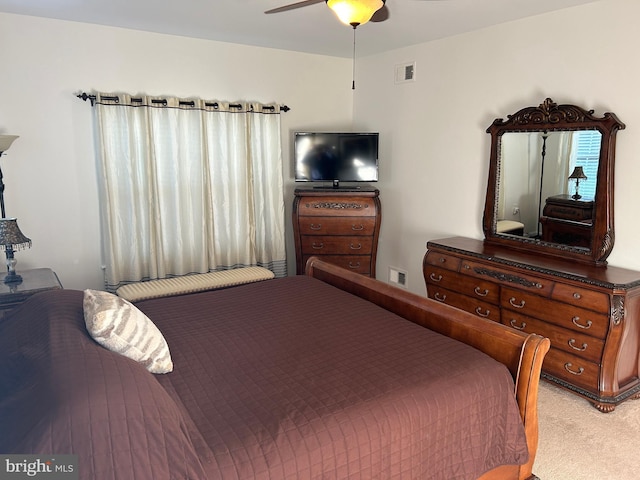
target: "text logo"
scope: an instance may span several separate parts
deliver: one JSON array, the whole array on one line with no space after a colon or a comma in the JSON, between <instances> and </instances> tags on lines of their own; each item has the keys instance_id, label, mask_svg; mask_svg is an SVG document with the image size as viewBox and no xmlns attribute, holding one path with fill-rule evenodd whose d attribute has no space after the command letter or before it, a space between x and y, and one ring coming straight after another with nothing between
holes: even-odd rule
<instances>
[{"instance_id":1,"label":"text logo","mask_svg":"<svg viewBox=\"0 0 640 480\"><path fill-rule=\"evenodd\" d=\"M0 480L38 479L43 480L78 480L78 462L77 455L24 455L14 454L12 455L0 455Z\"/></svg>"}]
</instances>

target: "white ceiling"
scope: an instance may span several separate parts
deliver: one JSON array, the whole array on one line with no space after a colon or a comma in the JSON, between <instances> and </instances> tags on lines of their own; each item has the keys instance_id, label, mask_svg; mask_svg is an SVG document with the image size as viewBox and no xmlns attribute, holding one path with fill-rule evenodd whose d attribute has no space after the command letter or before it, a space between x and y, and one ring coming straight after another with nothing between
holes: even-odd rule
<instances>
[{"instance_id":1,"label":"white ceiling","mask_svg":"<svg viewBox=\"0 0 640 480\"><path fill-rule=\"evenodd\" d=\"M265 15L264 11L299 1L295 0L0 0L0 12L20 14L90 23L213 40L335 56L351 57L353 50L353 32L351 28L340 23L331 10L323 3L277 14ZM391 18L383 22L364 24L357 29L357 56L368 55L466 32L517 19L601 0L387 0ZM545 32L528 32L532 37Z\"/></svg>"}]
</instances>

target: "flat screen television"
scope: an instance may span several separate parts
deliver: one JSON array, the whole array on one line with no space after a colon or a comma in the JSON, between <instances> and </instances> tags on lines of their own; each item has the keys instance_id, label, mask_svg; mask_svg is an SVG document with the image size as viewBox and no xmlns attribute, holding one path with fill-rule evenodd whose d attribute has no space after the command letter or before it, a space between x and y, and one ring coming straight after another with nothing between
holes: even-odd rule
<instances>
[{"instance_id":1,"label":"flat screen television","mask_svg":"<svg viewBox=\"0 0 640 480\"><path fill-rule=\"evenodd\" d=\"M378 182L378 155L379 133L354 133L296 132L294 140L294 154L295 182L332 182L332 188L338 188L340 182Z\"/></svg>"}]
</instances>

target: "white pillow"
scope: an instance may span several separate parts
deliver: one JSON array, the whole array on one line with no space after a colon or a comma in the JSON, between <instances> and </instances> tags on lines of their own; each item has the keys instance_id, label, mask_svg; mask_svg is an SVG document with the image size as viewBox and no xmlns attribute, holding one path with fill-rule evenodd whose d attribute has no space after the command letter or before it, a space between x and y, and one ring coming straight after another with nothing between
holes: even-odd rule
<instances>
[{"instance_id":1,"label":"white pillow","mask_svg":"<svg viewBox=\"0 0 640 480\"><path fill-rule=\"evenodd\" d=\"M99 344L112 351L130 358L144 365L146 369L152 373L167 373L173 371L173 364L167 343L162 334L152 321L143 313L128 301L107 292L87 289L84 293L83 304L85 324L89 333Z\"/></svg>"}]
</instances>

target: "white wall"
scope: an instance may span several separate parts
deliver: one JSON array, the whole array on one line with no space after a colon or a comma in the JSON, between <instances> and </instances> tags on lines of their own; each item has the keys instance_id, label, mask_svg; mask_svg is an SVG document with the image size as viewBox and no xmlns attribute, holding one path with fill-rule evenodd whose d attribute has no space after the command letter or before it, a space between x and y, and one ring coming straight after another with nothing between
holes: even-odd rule
<instances>
[{"instance_id":1,"label":"white wall","mask_svg":"<svg viewBox=\"0 0 640 480\"><path fill-rule=\"evenodd\" d=\"M293 109L282 117L285 177L291 179L290 143L292 132L298 129L351 128L353 96L350 86L351 60L229 44L85 24L0 13L0 133L20 135L11 148L0 160L6 186L5 198L8 216L17 216L22 231L33 240L32 249L16 253L19 269L49 267L55 270L66 288L102 288L102 276L91 106L73 96L82 90L229 100L247 100L284 103ZM287 224L289 228L288 248L294 272L290 211L294 185L290 179L286 186Z\"/></svg>"},{"instance_id":2,"label":"white wall","mask_svg":"<svg viewBox=\"0 0 640 480\"><path fill-rule=\"evenodd\" d=\"M17 253L18 270L48 266L57 271L66 288L101 288L102 280L91 107L73 96L81 90L139 93L231 100L275 101L288 104L293 110L282 117L290 268L294 263L289 219L293 187L290 154L291 135L294 130L351 128L381 131L381 191L383 219L378 256L378 277L387 280L389 265L408 270L409 289L422 294L425 290L420 267L427 240L456 234L480 238L490 143L485 131L492 121L550 97L558 103L573 103L596 110L597 114L613 110L628 127L618 134L615 194L616 244L608 263L640 270L640 253L636 247L640 226L636 219L636 187L640 172L634 153L640 150L640 104L636 101L640 75L635 48L640 42L635 19L640 18L640 2L634 0L601 1L358 60L358 79L354 97L350 88L351 60L251 47L84 24L0 13L0 133L21 136L0 160L6 185L7 214L18 218L22 231L34 240L32 249ZM413 83L394 85L394 65L414 59L417 63L417 80Z\"/></svg>"},{"instance_id":3,"label":"white wall","mask_svg":"<svg viewBox=\"0 0 640 480\"><path fill-rule=\"evenodd\" d=\"M637 0L602 0L597 2L509 23L450 38L361 59L358 66L358 82L354 104L354 125L358 128L369 128L381 131L381 195L383 216L378 258L378 277L387 281L389 265L407 269L410 291L425 293L421 264L427 240L459 235L482 238L482 219L489 159L490 139L485 131L495 118L504 117L526 106L539 105L548 96L558 103L573 103L596 111L597 116L609 111L615 112L627 128L618 134L615 182L615 245L608 264L640 270L640 229L637 188L640 177L640 163L636 160L640 147L640 64L638 60L640 4ZM415 83L394 84L394 65L410 61L417 61Z\"/></svg>"}]
</instances>

